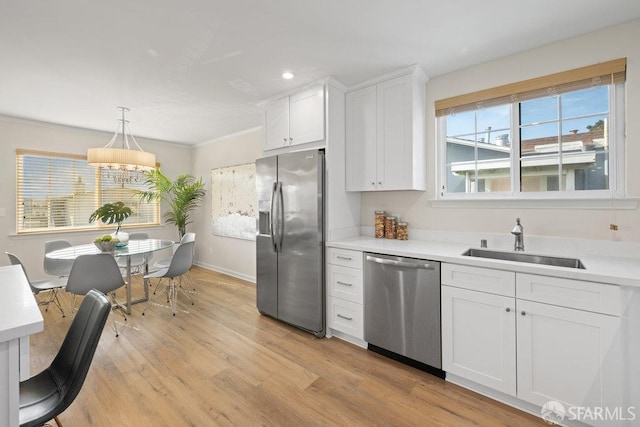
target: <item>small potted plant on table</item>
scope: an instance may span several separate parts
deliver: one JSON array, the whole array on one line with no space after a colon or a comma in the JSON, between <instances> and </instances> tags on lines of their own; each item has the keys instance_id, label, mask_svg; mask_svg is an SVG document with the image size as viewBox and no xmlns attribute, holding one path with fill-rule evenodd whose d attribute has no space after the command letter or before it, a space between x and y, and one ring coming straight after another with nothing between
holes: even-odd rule
<instances>
[{"instance_id":1,"label":"small potted plant on table","mask_svg":"<svg viewBox=\"0 0 640 427\"><path fill-rule=\"evenodd\" d=\"M89 221L92 222L99 220L105 224L112 224L116 223L117 227L115 232L111 234L112 240L117 239L115 245L116 247L125 246L128 244L129 236L127 232L120 231L121 226L123 221L127 219L132 213L131 209L122 202L118 201L113 203L106 203L91 214ZM105 241L105 236L102 236L101 241Z\"/></svg>"}]
</instances>

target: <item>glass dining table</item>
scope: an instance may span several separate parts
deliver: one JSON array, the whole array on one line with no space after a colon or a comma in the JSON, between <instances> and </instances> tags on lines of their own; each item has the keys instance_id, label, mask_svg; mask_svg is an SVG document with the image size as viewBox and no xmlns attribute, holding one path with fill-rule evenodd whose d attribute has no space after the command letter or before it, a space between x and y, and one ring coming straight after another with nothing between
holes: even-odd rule
<instances>
[{"instance_id":1,"label":"glass dining table","mask_svg":"<svg viewBox=\"0 0 640 427\"><path fill-rule=\"evenodd\" d=\"M173 246L174 242L170 240L152 239L143 239L139 240L129 240L128 246L120 247L116 247L112 254L116 258L124 257L126 264L126 300L122 307L127 314L131 314L131 305L148 300L149 296L148 282L143 280L144 293L143 297L132 299L131 288L131 256L136 255L142 255L169 248ZM81 255L102 253L93 243L89 244L77 245L49 252L45 255L47 258L61 260L74 260ZM145 267L145 274L148 274L148 263Z\"/></svg>"}]
</instances>

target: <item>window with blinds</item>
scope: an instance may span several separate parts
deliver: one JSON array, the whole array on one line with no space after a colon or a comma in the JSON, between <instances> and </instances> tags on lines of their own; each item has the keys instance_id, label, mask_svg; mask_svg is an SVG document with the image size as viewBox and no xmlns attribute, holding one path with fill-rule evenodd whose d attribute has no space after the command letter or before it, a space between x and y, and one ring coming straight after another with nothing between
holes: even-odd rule
<instances>
[{"instance_id":1,"label":"window with blinds","mask_svg":"<svg viewBox=\"0 0 640 427\"><path fill-rule=\"evenodd\" d=\"M626 71L626 58L615 60L437 101L435 106L439 132L440 154L440 197L487 197L490 192L493 196L559 198L582 198L619 196L623 186L622 173L623 162L619 160L624 145L624 86Z\"/></svg>"},{"instance_id":2,"label":"window with blinds","mask_svg":"<svg viewBox=\"0 0 640 427\"><path fill-rule=\"evenodd\" d=\"M159 224L159 202L141 202L134 191L145 189L144 179L123 185L114 181L113 175L89 165L85 156L57 153L17 150L16 154L17 168L17 232L22 233L87 229L98 227L106 227L113 228L113 225L89 224L89 215L104 203L121 201L131 208L133 213L123 224L128 225L142 225Z\"/></svg>"}]
</instances>

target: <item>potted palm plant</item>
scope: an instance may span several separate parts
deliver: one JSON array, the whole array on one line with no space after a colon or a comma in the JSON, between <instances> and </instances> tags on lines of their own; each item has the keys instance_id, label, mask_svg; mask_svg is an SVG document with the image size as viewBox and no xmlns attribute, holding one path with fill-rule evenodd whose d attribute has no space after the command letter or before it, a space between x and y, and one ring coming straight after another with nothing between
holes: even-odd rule
<instances>
[{"instance_id":1,"label":"potted palm plant","mask_svg":"<svg viewBox=\"0 0 640 427\"><path fill-rule=\"evenodd\" d=\"M117 224L116 231L110 235L117 240L116 246L127 246L129 238L128 233L120 231L121 226L123 221L127 219L132 214L132 210L121 201L119 201L112 203L106 203L93 212L88 220L91 222L98 220L105 224ZM104 235L101 240L105 240Z\"/></svg>"},{"instance_id":2,"label":"potted palm plant","mask_svg":"<svg viewBox=\"0 0 640 427\"><path fill-rule=\"evenodd\" d=\"M202 179L197 179L191 175L185 174L179 175L173 182L158 169L145 172L145 180L148 190L144 191L141 190L137 192L141 200L148 202L154 200L158 200L164 202L168 205L168 209L163 216L165 222L177 225L180 240L185 235L187 224L191 223L191 213L195 208L199 207L206 193Z\"/></svg>"}]
</instances>

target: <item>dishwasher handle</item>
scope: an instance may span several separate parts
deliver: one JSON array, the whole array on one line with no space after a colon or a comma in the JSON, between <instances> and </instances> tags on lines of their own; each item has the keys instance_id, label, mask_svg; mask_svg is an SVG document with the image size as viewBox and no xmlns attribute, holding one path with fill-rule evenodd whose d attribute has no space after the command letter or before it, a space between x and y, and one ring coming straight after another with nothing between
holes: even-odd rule
<instances>
[{"instance_id":1,"label":"dishwasher handle","mask_svg":"<svg viewBox=\"0 0 640 427\"><path fill-rule=\"evenodd\" d=\"M367 255L365 260L381 264L394 266L398 267L409 268L420 269L435 270L434 266L428 263L416 262L411 262L394 260L383 258L376 257L369 255Z\"/></svg>"}]
</instances>

